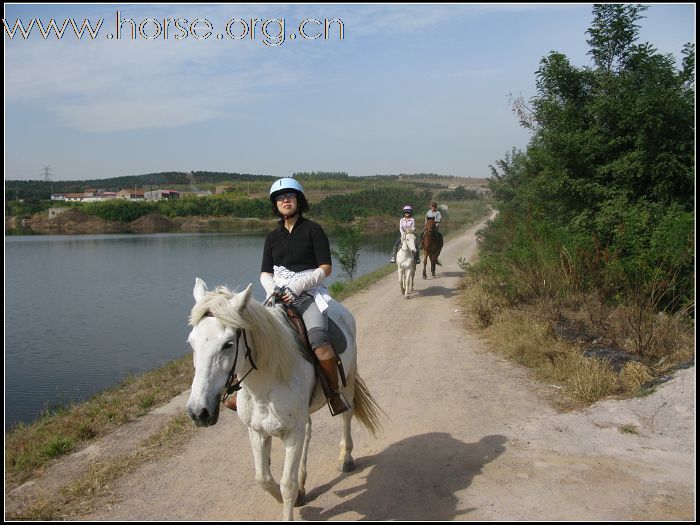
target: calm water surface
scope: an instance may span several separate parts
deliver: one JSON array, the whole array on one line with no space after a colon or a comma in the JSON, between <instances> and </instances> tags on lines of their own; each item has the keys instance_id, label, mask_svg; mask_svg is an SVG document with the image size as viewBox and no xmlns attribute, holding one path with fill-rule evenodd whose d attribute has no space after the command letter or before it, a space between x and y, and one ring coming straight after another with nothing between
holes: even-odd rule
<instances>
[{"instance_id":1,"label":"calm water surface","mask_svg":"<svg viewBox=\"0 0 700 525\"><path fill-rule=\"evenodd\" d=\"M125 376L155 368L189 353L187 317L194 302L192 291L196 277L202 277L211 289L220 284L238 290L254 282L254 296L259 300L265 299L258 278L264 236L239 234L150 234L146 235L8 236L5 240L5 429L19 422L31 422L45 409L85 399L102 390L115 385ZM374 239L362 246L358 276L386 264L395 238L393 234ZM343 278L342 267L334 260L334 273L327 284Z\"/></svg>"}]
</instances>

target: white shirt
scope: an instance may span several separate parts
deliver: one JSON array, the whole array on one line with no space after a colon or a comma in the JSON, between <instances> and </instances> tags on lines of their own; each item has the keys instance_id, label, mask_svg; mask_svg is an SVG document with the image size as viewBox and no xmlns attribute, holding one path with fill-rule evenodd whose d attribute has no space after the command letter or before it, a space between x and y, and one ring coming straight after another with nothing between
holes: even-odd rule
<instances>
[{"instance_id":1,"label":"white shirt","mask_svg":"<svg viewBox=\"0 0 700 525\"><path fill-rule=\"evenodd\" d=\"M399 229L401 234L407 233L410 229L414 229L414 231L416 227L414 218L406 218L402 217L400 220L400 225Z\"/></svg>"},{"instance_id":2,"label":"white shirt","mask_svg":"<svg viewBox=\"0 0 700 525\"><path fill-rule=\"evenodd\" d=\"M432 209L426 213L426 223L428 218L434 217L435 223L438 224L441 222L441 213L438 211L432 211Z\"/></svg>"}]
</instances>

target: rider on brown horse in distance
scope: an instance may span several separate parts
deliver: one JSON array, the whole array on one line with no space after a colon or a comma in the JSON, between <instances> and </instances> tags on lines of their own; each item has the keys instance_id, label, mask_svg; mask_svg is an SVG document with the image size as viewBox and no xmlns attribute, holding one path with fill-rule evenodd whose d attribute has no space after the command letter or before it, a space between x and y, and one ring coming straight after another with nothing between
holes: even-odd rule
<instances>
[{"instance_id":1,"label":"rider on brown horse in distance","mask_svg":"<svg viewBox=\"0 0 700 525\"><path fill-rule=\"evenodd\" d=\"M441 221L441 214L438 208L437 202L433 201L431 204L431 209L426 213L425 220L425 224L427 225L429 219L433 218L434 222L433 227L436 235L439 241L440 250L443 245L443 239L442 235L439 230L439 226ZM437 265L441 266L441 262L437 261L436 262ZM424 230L423 237L424 237L426 232Z\"/></svg>"}]
</instances>

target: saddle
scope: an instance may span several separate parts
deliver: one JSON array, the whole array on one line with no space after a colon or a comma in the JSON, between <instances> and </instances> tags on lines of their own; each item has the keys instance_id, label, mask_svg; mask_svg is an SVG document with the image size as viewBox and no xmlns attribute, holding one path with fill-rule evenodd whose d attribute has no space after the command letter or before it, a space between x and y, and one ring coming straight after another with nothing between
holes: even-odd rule
<instances>
[{"instance_id":1,"label":"saddle","mask_svg":"<svg viewBox=\"0 0 700 525\"><path fill-rule=\"evenodd\" d=\"M294 329L301 343L302 353L302 357L308 362L314 366L316 377L321 383L323 389L328 398L330 388L324 375L320 368L318 360L310 345L308 334L305 324L302 317L294 306L288 304L284 304L285 309L288 321ZM331 346L336 355L336 360L338 364L338 370L343 386L347 384L343 366L339 355L343 353L347 346L347 341L342 331L332 319L328 316L328 333L331 340Z\"/></svg>"}]
</instances>

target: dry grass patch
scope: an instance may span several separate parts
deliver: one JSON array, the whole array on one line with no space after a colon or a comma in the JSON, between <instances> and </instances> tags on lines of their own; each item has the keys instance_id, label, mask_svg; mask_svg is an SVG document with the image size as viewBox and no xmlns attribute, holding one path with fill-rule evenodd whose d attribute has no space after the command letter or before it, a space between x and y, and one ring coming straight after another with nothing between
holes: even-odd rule
<instances>
[{"instance_id":1,"label":"dry grass patch","mask_svg":"<svg viewBox=\"0 0 700 525\"><path fill-rule=\"evenodd\" d=\"M554 401L561 409L585 406L612 395L626 396L641 395L649 383L673 368L692 359L694 354L694 336L692 328L682 315L673 316L658 314L645 321L644 329L654 333L645 335L646 349L641 356L638 352L639 324L636 328L630 325L630 310L622 307L609 307L589 296L578 296L556 301L550 299L531 304L520 304L517 310L502 296L492 293L474 278L466 277L464 285L464 301L468 327L484 334L495 350L505 355L510 359L533 370L540 380L561 386ZM617 353L615 363L603 358L584 355L601 347Z\"/></svg>"}]
</instances>

